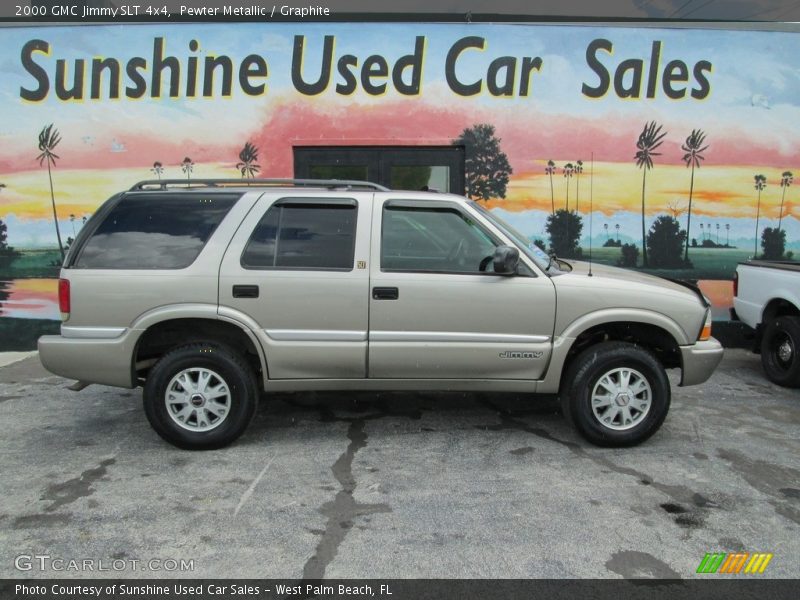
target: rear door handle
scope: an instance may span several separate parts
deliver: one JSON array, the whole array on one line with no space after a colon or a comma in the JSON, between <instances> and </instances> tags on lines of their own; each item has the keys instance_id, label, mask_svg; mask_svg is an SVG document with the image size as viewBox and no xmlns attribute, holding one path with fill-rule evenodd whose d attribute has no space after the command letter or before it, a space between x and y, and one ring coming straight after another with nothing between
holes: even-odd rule
<instances>
[{"instance_id":1,"label":"rear door handle","mask_svg":"<svg viewBox=\"0 0 800 600\"><path fill-rule=\"evenodd\" d=\"M258 285L233 285L232 294L234 298L259 298L259 289Z\"/></svg>"},{"instance_id":2,"label":"rear door handle","mask_svg":"<svg viewBox=\"0 0 800 600\"><path fill-rule=\"evenodd\" d=\"M372 291L372 298L376 300L395 300L399 298L399 291L397 287L374 287Z\"/></svg>"}]
</instances>

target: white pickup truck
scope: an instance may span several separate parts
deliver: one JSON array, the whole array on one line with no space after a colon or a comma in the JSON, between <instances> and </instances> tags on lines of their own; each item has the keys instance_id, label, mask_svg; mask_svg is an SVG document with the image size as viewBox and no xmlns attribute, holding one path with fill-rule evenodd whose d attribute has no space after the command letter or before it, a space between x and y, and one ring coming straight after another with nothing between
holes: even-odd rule
<instances>
[{"instance_id":1,"label":"white pickup truck","mask_svg":"<svg viewBox=\"0 0 800 600\"><path fill-rule=\"evenodd\" d=\"M761 354L761 360L766 376L775 383L789 387L800 387L800 307L800 263L752 260L738 265L734 280L734 316L757 331L755 350Z\"/></svg>"}]
</instances>

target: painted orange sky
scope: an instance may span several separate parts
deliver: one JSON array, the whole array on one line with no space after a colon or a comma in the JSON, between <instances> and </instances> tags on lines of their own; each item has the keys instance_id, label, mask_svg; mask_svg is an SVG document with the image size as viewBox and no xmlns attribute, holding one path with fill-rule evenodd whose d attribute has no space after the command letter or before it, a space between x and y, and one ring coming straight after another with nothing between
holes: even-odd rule
<instances>
[{"instance_id":1,"label":"painted orange sky","mask_svg":"<svg viewBox=\"0 0 800 600\"><path fill-rule=\"evenodd\" d=\"M513 212L532 209L551 210L550 183L543 169L550 158L559 165L582 158L585 170L579 182L572 178L570 192L572 207L580 184L579 201L588 209L591 153L595 150L593 198L595 209L607 213L641 210L641 173L632 160L640 124L622 120L598 126L586 120L556 117L531 132L515 123L511 112L493 113L468 111L461 107L449 108L412 101L360 107L356 115L348 106L320 103L302 105L287 103L270 109L263 124L254 128L250 138L261 150L262 176L292 177L292 145L449 144L468 123L493 122L514 170L506 199L491 202ZM91 213L104 199L135 181L154 176L149 170L155 159L165 164L165 177L183 177L178 163L188 154L196 163L194 177L237 176L234 166L242 140L228 140L222 134L216 144L198 144L188 139L166 140L144 128L137 134L122 136L109 128L90 146L66 137L59 147L60 160L54 172L59 216ZM778 184L781 172L799 159L773 148L745 146L735 143L732 132L709 134L707 158L695 175L694 214L745 218L754 216L756 196L752 183L755 172L767 175L768 187L762 194L762 215L777 219L781 189ZM0 195L0 213L14 213L19 218L36 219L51 216L46 171L34 161L35 146L28 155L20 151L0 162L0 180L7 186ZM690 172L681 161L680 140L668 136L653 170L648 172L647 212L651 214L686 211ZM552 178L557 209L566 205L566 183L560 171ZM796 215L795 188L789 188L784 206L784 215ZM102 152L104 137L124 143L125 152ZM787 166L766 168L767 164Z\"/></svg>"}]
</instances>

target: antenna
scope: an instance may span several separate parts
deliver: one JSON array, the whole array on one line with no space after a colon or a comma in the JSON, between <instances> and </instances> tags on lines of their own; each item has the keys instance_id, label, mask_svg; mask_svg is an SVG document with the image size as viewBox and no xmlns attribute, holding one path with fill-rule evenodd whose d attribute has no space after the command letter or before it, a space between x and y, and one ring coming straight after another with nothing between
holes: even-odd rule
<instances>
[{"instance_id":1,"label":"antenna","mask_svg":"<svg viewBox=\"0 0 800 600\"><path fill-rule=\"evenodd\" d=\"M593 221L593 151L591 154L590 181L590 235L589 258L589 269L588 276L591 277L593 276L592 271L592 249L593 241L592 237L593 233L592 227Z\"/></svg>"}]
</instances>

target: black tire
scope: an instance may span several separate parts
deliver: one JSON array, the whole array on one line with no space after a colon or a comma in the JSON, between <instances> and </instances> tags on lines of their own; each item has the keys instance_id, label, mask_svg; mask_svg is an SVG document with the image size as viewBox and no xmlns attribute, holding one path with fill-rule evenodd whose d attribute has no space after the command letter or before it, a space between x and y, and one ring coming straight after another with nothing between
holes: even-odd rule
<instances>
[{"instance_id":1,"label":"black tire","mask_svg":"<svg viewBox=\"0 0 800 600\"><path fill-rule=\"evenodd\" d=\"M636 445L646 440L660 428L668 412L671 399L670 385L664 368L652 353L641 347L627 342L604 342L590 347L579 354L570 364L562 380L561 401L564 415L585 439L595 445L609 447L623 447ZM603 423L592 408L592 393L603 376L619 368L633 369L638 373L631 376L637 380L641 377L650 387L649 399L650 403L648 410L639 411L627 395L623 395L619 401L629 404L628 414L633 415L630 424L622 423L622 408L617 408L608 424ZM633 400L643 400L645 396L643 391L641 398L634 395ZM614 427L630 427L626 429L614 429ZM617 406L609 406L608 411ZM604 412L601 417L610 413Z\"/></svg>"},{"instance_id":2,"label":"black tire","mask_svg":"<svg viewBox=\"0 0 800 600\"><path fill-rule=\"evenodd\" d=\"M253 371L243 357L230 348L216 343L201 343L188 344L174 349L163 356L153 367L149 373L144 387L143 402L146 415L153 428L163 439L180 448L195 450L217 449L230 444L242 434L255 414L258 400L258 388ZM221 380L226 391L224 417L217 417L212 412L203 410L204 418L210 422L200 421L200 410L186 404L193 414L186 419L186 426L179 425L171 415L166 400L167 389L175 376L188 369L204 369L213 372L212 382L217 383ZM182 405L173 405L172 412L178 412ZM198 397L197 402L205 405L207 401ZM199 430L204 423L210 430Z\"/></svg>"},{"instance_id":3,"label":"black tire","mask_svg":"<svg viewBox=\"0 0 800 600\"><path fill-rule=\"evenodd\" d=\"M800 317L794 316L780 316L773 318L766 322L761 343L761 359L763 368L768 379L776 384L787 387L800 387Z\"/></svg>"}]
</instances>

